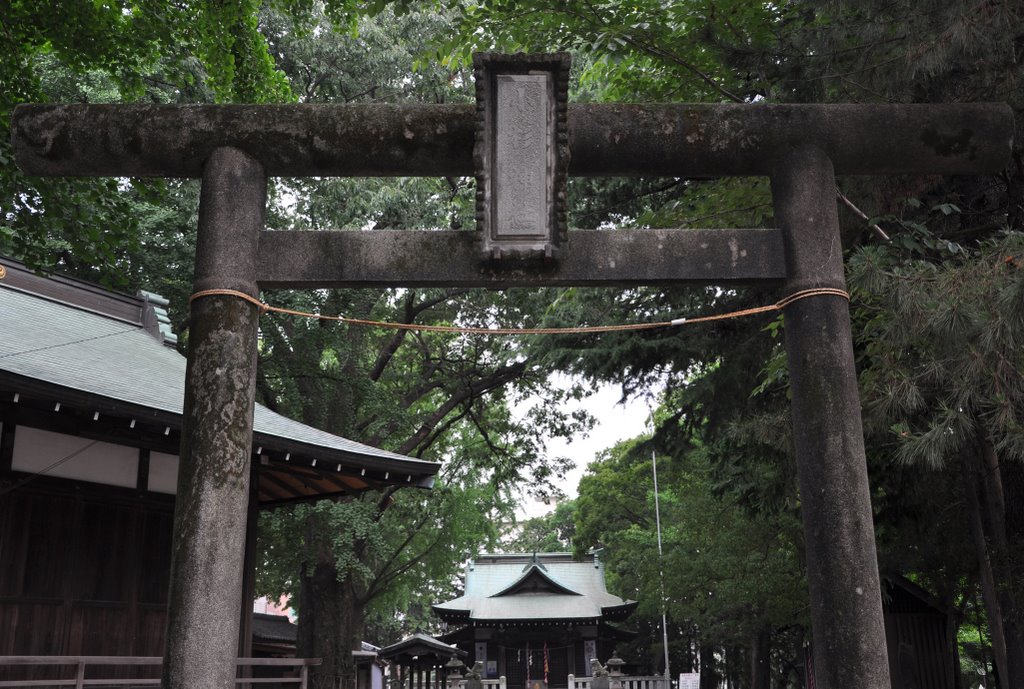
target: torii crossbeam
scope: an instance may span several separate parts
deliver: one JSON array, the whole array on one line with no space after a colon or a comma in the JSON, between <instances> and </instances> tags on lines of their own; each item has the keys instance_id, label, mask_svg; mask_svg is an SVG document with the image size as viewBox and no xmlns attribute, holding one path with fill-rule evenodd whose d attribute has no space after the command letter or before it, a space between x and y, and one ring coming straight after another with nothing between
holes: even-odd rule
<instances>
[{"instance_id":1,"label":"torii crossbeam","mask_svg":"<svg viewBox=\"0 0 1024 689\"><path fill-rule=\"evenodd\" d=\"M835 174L981 174L999 172L1009 159L1014 125L1011 108L998 104L924 105L757 105L580 105L568 107L569 174L675 176L769 175L778 229L714 230L571 231L560 259L528 266L481 260L476 232L285 232L263 230L267 176L456 176L473 174L477 114L472 106L379 105L177 106L119 105L22 105L15 110L12 129L17 162L26 173L36 175L202 177L194 290L231 289L256 297L260 288L455 285L498 287L549 285L713 284L771 285L788 295L809 288L845 289L834 180ZM825 294L793 302L783 310L806 547L818 685L832 689L889 689L889 680L872 519L847 301ZM257 308L236 296L218 295L193 302L163 687L233 687L255 379Z\"/></svg>"}]
</instances>

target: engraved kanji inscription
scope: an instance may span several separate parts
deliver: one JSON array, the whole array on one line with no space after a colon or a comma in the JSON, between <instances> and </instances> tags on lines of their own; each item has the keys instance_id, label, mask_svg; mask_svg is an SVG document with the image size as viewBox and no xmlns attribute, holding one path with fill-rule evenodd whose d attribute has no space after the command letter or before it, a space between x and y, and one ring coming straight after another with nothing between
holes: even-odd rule
<instances>
[{"instance_id":1,"label":"engraved kanji inscription","mask_svg":"<svg viewBox=\"0 0 1024 689\"><path fill-rule=\"evenodd\" d=\"M496 94L497 100L495 150L495 192L496 202L494 222L495 235L499 237L531 235L545 235L547 231L546 215L548 211L547 166L550 136L547 91L550 77L545 74L533 75L499 75L496 80Z\"/></svg>"}]
</instances>

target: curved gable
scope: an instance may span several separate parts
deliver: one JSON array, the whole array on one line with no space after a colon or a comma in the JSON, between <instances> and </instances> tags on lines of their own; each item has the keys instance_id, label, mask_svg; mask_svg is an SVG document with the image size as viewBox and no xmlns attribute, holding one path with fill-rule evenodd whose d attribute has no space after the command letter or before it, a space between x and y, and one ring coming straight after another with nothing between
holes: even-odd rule
<instances>
[{"instance_id":1,"label":"curved gable","mask_svg":"<svg viewBox=\"0 0 1024 689\"><path fill-rule=\"evenodd\" d=\"M582 594L560 583L547 574L539 563L529 565L521 577L505 588L488 597L492 598L527 593L551 593L578 596Z\"/></svg>"}]
</instances>

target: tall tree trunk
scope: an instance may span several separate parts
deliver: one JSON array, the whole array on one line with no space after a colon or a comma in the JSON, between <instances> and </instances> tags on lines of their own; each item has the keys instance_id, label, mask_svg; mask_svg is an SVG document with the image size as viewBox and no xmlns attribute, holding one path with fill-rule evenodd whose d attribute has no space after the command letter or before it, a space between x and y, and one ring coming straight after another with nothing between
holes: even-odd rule
<instances>
[{"instance_id":1,"label":"tall tree trunk","mask_svg":"<svg viewBox=\"0 0 1024 689\"><path fill-rule=\"evenodd\" d=\"M988 517L992 569L1001 613L1006 657L1005 671L1000 673L1001 684L1008 689L1024 688L1024 611L1021 607L1017 589L1020 585L1014 575L1014 549L1008 536L1006 482L999 457L983 426L979 424L979 442L983 464L983 488Z\"/></svg>"},{"instance_id":2,"label":"tall tree trunk","mask_svg":"<svg viewBox=\"0 0 1024 689\"><path fill-rule=\"evenodd\" d=\"M742 661L740 647L733 645L729 645L725 650L725 665L726 683L727 689L736 689L739 681L743 674L742 669Z\"/></svg>"},{"instance_id":3,"label":"tall tree trunk","mask_svg":"<svg viewBox=\"0 0 1024 689\"><path fill-rule=\"evenodd\" d=\"M356 672L352 651L360 648L365 623L363 603L357 585L350 576L340 581L329 540L323 538L327 528L312 512L305 519L305 538L308 560L302 567L299 580L299 613L296 650L298 657L322 659L322 664L310 669L310 687L314 689L355 689Z\"/></svg>"},{"instance_id":4,"label":"tall tree trunk","mask_svg":"<svg viewBox=\"0 0 1024 689\"><path fill-rule=\"evenodd\" d=\"M717 689L719 685L719 677L716 671L716 666L714 648L710 642L705 641L701 641L699 650L700 664L700 689Z\"/></svg>"},{"instance_id":5,"label":"tall tree trunk","mask_svg":"<svg viewBox=\"0 0 1024 689\"><path fill-rule=\"evenodd\" d=\"M750 689L770 689L771 673L770 657L771 647L771 638L768 628L762 628L752 636L749 650L750 670L750 680L749 685Z\"/></svg>"},{"instance_id":6,"label":"tall tree trunk","mask_svg":"<svg viewBox=\"0 0 1024 689\"><path fill-rule=\"evenodd\" d=\"M316 564L305 564L300 580L297 652L299 657L320 658L323 663L310 669L310 688L315 689L356 689L356 669L352 651L360 650L365 624L365 611L360 589L350 575L340 580L330 542L330 527L314 513L306 518L306 540L309 550L307 554ZM363 349L364 328L348 328L344 334L344 347L340 353L343 375L326 393L318 388L319 383L312 375L307 381L299 380L298 385L303 392L304 419L333 433L347 437L354 437L355 411L360 402L362 377L355 366L355 353ZM367 316L378 293L368 290L361 293L352 308L358 315ZM334 291L323 305L326 312L335 313L342 309L341 295ZM333 328L337 325L321 321L321 328Z\"/></svg>"},{"instance_id":7,"label":"tall tree trunk","mask_svg":"<svg viewBox=\"0 0 1024 689\"><path fill-rule=\"evenodd\" d=\"M310 573L308 566L303 570L300 583L300 610L297 649L298 657L322 658L322 665L311 668L310 685L313 689L355 689L355 665L352 653L360 644L363 627L363 609L354 586L347 580L339 582L336 569L332 562L318 562Z\"/></svg>"},{"instance_id":8,"label":"tall tree trunk","mask_svg":"<svg viewBox=\"0 0 1024 689\"><path fill-rule=\"evenodd\" d=\"M989 635L991 639L994 663L1000 676L1004 678L1007 665L1006 644L1003 631L1002 614L993 573L987 538L984 531L982 512L978 494L979 483L973 457L964 457L962 463L967 514L977 557L983 600L989 624Z\"/></svg>"},{"instance_id":9,"label":"tall tree trunk","mask_svg":"<svg viewBox=\"0 0 1024 689\"><path fill-rule=\"evenodd\" d=\"M1010 575L1013 586L1012 591L1017 607L1014 622L1019 634L1024 628L1024 461L1008 461L1001 465L1006 502L1006 525L1008 541L1011 546L1009 555Z\"/></svg>"}]
</instances>

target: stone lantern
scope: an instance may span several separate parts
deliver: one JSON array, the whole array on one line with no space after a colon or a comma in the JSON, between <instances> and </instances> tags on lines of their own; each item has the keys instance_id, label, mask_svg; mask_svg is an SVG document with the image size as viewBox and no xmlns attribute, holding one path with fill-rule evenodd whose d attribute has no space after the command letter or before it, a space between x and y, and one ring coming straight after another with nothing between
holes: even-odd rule
<instances>
[{"instance_id":1,"label":"stone lantern","mask_svg":"<svg viewBox=\"0 0 1024 689\"><path fill-rule=\"evenodd\" d=\"M462 678L461 670L465 665L458 657L453 655L449 661L445 665L448 689L458 689Z\"/></svg>"},{"instance_id":2,"label":"stone lantern","mask_svg":"<svg viewBox=\"0 0 1024 689\"><path fill-rule=\"evenodd\" d=\"M609 677L609 689L622 689L622 679L623 674L621 669L625 662L615 654L613 657L608 659L606 665Z\"/></svg>"}]
</instances>

